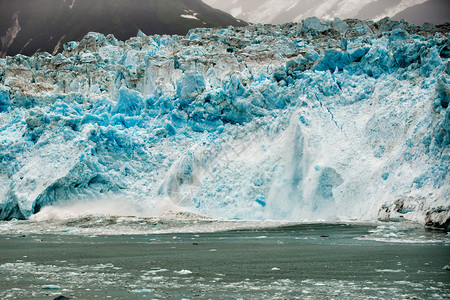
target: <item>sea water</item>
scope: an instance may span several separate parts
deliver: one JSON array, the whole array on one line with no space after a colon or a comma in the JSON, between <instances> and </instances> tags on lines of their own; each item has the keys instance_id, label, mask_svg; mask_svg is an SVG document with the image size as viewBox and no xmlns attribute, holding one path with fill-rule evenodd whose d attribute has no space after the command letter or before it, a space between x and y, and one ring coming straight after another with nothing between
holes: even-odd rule
<instances>
[{"instance_id":1,"label":"sea water","mask_svg":"<svg viewBox=\"0 0 450 300\"><path fill-rule=\"evenodd\" d=\"M0 258L0 299L53 299L62 296L73 299L218 299L448 299L450 295L450 236L443 231L428 229L409 223L303 223L240 221L224 221L180 215L176 218L149 218L92 215L57 221L21 221L0 223L0 243L2 251Z\"/></svg>"}]
</instances>

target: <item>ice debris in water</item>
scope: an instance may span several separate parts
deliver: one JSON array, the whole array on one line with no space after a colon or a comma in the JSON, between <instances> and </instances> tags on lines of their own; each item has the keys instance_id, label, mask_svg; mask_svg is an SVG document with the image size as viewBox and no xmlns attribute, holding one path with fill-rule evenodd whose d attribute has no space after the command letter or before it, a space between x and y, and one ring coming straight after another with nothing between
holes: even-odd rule
<instances>
[{"instance_id":1,"label":"ice debris in water","mask_svg":"<svg viewBox=\"0 0 450 300\"><path fill-rule=\"evenodd\" d=\"M61 289L61 286L57 285L44 285L43 284L42 289L48 289L52 290Z\"/></svg>"},{"instance_id":2,"label":"ice debris in water","mask_svg":"<svg viewBox=\"0 0 450 300\"><path fill-rule=\"evenodd\" d=\"M79 42L68 43L60 54L37 53L32 58L20 55L0 60L0 220L25 219L47 207L82 201L87 211L91 202L117 199L129 205L119 213L126 215L156 215L168 210L184 210L217 218L265 220L270 219L311 220L360 219L414 220L432 226L449 227L450 111L448 107L450 91L448 26L414 25L386 18L377 22L353 20L321 21L314 17L301 22L274 26L257 24L241 28L193 29L185 36L138 36L124 42L92 32Z\"/></svg>"},{"instance_id":3,"label":"ice debris in water","mask_svg":"<svg viewBox=\"0 0 450 300\"><path fill-rule=\"evenodd\" d=\"M376 272L389 273L395 273L406 272L405 270L399 269L377 269Z\"/></svg>"},{"instance_id":4,"label":"ice debris in water","mask_svg":"<svg viewBox=\"0 0 450 300\"><path fill-rule=\"evenodd\" d=\"M193 273L189 270L183 269L179 271L175 271L173 272L181 275L188 275Z\"/></svg>"},{"instance_id":5,"label":"ice debris in water","mask_svg":"<svg viewBox=\"0 0 450 300\"><path fill-rule=\"evenodd\" d=\"M153 290L143 289L134 289L136 290L131 290L132 293L151 293L152 291Z\"/></svg>"},{"instance_id":6,"label":"ice debris in water","mask_svg":"<svg viewBox=\"0 0 450 300\"><path fill-rule=\"evenodd\" d=\"M145 272L145 275L154 275L161 272L167 272L168 270L169 269L159 268L152 268L154 269Z\"/></svg>"}]
</instances>

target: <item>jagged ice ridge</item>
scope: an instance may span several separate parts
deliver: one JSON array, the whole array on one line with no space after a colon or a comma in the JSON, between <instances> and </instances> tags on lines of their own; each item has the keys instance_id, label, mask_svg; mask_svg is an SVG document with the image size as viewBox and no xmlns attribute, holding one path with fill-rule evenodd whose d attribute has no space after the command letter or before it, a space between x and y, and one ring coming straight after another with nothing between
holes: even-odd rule
<instances>
[{"instance_id":1,"label":"jagged ice ridge","mask_svg":"<svg viewBox=\"0 0 450 300\"><path fill-rule=\"evenodd\" d=\"M47 206L76 201L123 200L143 214L151 215L176 206L217 218L311 220L357 219L364 220L403 218L435 226L450 226L449 175L450 112L448 108L450 88L450 49L448 24L437 28L430 25L416 26L386 18L378 22L353 20L321 21L314 17L301 22L282 25L254 25L242 28L194 29L185 36L147 36L141 33L126 42L91 32L82 41L66 43L64 52L54 56L42 52L29 57L19 55L0 60L0 219L27 218Z\"/></svg>"}]
</instances>

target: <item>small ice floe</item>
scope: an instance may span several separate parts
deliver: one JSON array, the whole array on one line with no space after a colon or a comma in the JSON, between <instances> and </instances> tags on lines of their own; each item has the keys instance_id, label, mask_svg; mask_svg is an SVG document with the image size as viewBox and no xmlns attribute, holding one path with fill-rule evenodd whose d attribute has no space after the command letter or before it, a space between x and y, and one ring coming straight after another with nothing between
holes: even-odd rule
<instances>
[{"instance_id":1,"label":"small ice floe","mask_svg":"<svg viewBox=\"0 0 450 300\"><path fill-rule=\"evenodd\" d=\"M160 281L164 280L164 277L162 276L154 276L156 277L152 277L151 280L156 281Z\"/></svg>"},{"instance_id":2,"label":"small ice floe","mask_svg":"<svg viewBox=\"0 0 450 300\"><path fill-rule=\"evenodd\" d=\"M391 233L383 235L383 237L388 238L394 238L398 237L398 235L394 233Z\"/></svg>"},{"instance_id":3,"label":"small ice floe","mask_svg":"<svg viewBox=\"0 0 450 300\"><path fill-rule=\"evenodd\" d=\"M186 275L191 274L193 273L189 270L183 269L179 271L175 271L173 272L181 275Z\"/></svg>"},{"instance_id":4,"label":"small ice floe","mask_svg":"<svg viewBox=\"0 0 450 300\"><path fill-rule=\"evenodd\" d=\"M411 283L407 281L394 281L395 284L405 285L409 285Z\"/></svg>"},{"instance_id":5,"label":"small ice floe","mask_svg":"<svg viewBox=\"0 0 450 300\"><path fill-rule=\"evenodd\" d=\"M52 290L61 289L61 286L57 285L44 285L43 284L42 289L47 289Z\"/></svg>"},{"instance_id":6,"label":"small ice floe","mask_svg":"<svg viewBox=\"0 0 450 300\"><path fill-rule=\"evenodd\" d=\"M109 268L114 268L114 265L112 263L100 264L102 263L98 264L94 266L92 266L92 269L97 270L99 270Z\"/></svg>"},{"instance_id":7,"label":"small ice floe","mask_svg":"<svg viewBox=\"0 0 450 300\"><path fill-rule=\"evenodd\" d=\"M277 267L274 267L270 270L274 271L278 271L281 269Z\"/></svg>"},{"instance_id":8,"label":"small ice floe","mask_svg":"<svg viewBox=\"0 0 450 300\"><path fill-rule=\"evenodd\" d=\"M61 232L66 233L77 233L80 231L76 229L72 229L68 228L70 229L65 229Z\"/></svg>"},{"instance_id":9,"label":"small ice floe","mask_svg":"<svg viewBox=\"0 0 450 300\"><path fill-rule=\"evenodd\" d=\"M136 289L131 291L133 293L151 293L152 291L148 289Z\"/></svg>"},{"instance_id":10,"label":"small ice floe","mask_svg":"<svg viewBox=\"0 0 450 300\"><path fill-rule=\"evenodd\" d=\"M289 279L281 279L273 282L274 285L289 286L293 284L293 283L294 282Z\"/></svg>"},{"instance_id":11,"label":"small ice floe","mask_svg":"<svg viewBox=\"0 0 450 300\"><path fill-rule=\"evenodd\" d=\"M168 270L169 269L161 268L152 268L154 269L145 272L145 275L152 275L156 274L160 272L167 272Z\"/></svg>"},{"instance_id":12,"label":"small ice floe","mask_svg":"<svg viewBox=\"0 0 450 300\"><path fill-rule=\"evenodd\" d=\"M399 269L376 269L376 272L387 273L395 273L406 272L405 270Z\"/></svg>"}]
</instances>

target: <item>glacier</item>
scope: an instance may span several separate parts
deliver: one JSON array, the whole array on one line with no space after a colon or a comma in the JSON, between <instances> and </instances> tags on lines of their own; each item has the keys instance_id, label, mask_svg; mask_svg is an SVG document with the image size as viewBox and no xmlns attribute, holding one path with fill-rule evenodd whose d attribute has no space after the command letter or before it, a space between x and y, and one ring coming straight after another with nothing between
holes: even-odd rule
<instances>
[{"instance_id":1,"label":"glacier","mask_svg":"<svg viewBox=\"0 0 450 300\"><path fill-rule=\"evenodd\" d=\"M328 21L310 18L298 23L279 25L252 25L240 28L193 29L185 36L147 36L141 32L135 37L123 42L113 36L90 32L79 42L68 42L60 54L37 53L31 57L18 55L0 60L0 220L26 219L48 207L99 201L123 202L134 207L137 214L154 215L166 210L179 209L223 219L312 221L359 220L407 220L449 229L450 219L450 132L450 63L449 24L418 26L386 18L377 22L352 19Z\"/></svg>"}]
</instances>

